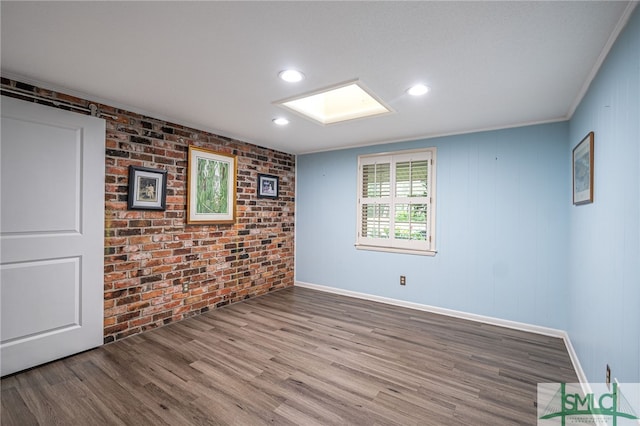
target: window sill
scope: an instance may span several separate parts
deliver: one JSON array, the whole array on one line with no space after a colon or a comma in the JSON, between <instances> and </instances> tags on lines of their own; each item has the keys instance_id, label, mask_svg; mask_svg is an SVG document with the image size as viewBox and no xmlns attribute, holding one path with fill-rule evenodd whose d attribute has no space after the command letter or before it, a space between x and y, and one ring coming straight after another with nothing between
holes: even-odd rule
<instances>
[{"instance_id":1,"label":"window sill","mask_svg":"<svg viewBox=\"0 0 640 426\"><path fill-rule=\"evenodd\" d=\"M359 250L378 251L382 252L395 253L416 255L425 256L429 256L434 257L437 253L437 251L427 250L416 250L400 248L387 247L366 245L359 244L355 244L355 248Z\"/></svg>"}]
</instances>

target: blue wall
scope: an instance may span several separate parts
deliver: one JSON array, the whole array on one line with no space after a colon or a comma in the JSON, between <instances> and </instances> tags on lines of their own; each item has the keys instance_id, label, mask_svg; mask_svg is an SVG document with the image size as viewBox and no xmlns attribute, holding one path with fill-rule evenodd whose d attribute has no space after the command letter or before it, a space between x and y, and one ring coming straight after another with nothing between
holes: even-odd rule
<instances>
[{"instance_id":1,"label":"blue wall","mask_svg":"<svg viewBox=\"0 0 640 426\"><path fill-rule=\"evenodd\" d=\"M570 208L570 255L569 290L571 302L567 330L589 380L593 382L604 381L606 363L611 366L613 375L623 382L640 382L640 8L636 8L627 26L616 42L570 123L570 151L590 130L595 132L594 203Z\"/></svg>"},{"instance_id":2,"label":"blue wall","mask_svg":"<svg viewBox=\"0 0 640 426\"><path fill-rule=\"evenodd\" d=\"M534 126L298 156L297 163L296 281L321 285L527 323L567 330L589 382L603 382L606 363L612 366L613 376L622 382L640 382L640 8L636 9L570 122ZM429 257L355 250L357 156L366 153L418 148L437 146L437 256ZM571 149L590 131L595 131L595 203L576 207L571 204ZM399 286L399 275L407 275L407 287Z\"/></svg>"},{"instance_id":3,"label":"blue wall","mask_svg":"<svg viewBox=\"0 0 640 426\"><path fill-rule=\"evenodd\" d=\"M568 152L568 123L557 123L528 127L305 155L297 157L296 280L305 282L495 317L557 328L565 326L566 284L568 277L568 206L570 199L570 156ZM434 257L355 250L356 228L357 156L366 153L419 148L437 146L437 190L436 247L439 253ZM407 286L399 286L399 275L407 275Z\"/></svg>"}]
</instances>

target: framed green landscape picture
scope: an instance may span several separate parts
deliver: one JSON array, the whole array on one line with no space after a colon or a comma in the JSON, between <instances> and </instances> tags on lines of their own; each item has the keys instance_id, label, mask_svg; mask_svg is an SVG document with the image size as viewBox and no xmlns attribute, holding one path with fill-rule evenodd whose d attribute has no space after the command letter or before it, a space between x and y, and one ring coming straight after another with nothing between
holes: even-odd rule
<instances>
[{"instance_id":1,"label":"framed green landscape picture","mask_svg":"<svg viewBox=\"0 0 640 426\"><path fill-rule=\"evenodd\" d=\"M235 156L189 145L188 158L188 189L187 224L223 224L235 222L236 204L236 174L237 162Z\"/></svg>"}]
</instances>

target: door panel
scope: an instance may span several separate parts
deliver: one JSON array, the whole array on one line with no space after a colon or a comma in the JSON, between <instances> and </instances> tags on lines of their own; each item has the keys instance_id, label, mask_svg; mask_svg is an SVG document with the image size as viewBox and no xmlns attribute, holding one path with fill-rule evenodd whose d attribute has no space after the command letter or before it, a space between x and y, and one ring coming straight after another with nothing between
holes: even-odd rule
<instances>
[{"instance_id":1,"label":"door panel","mask_svg":"<svg viewBox=\"0 0 640 426\"><path fill-rule=\"evenodd\" d=\"M80 232L79 228L81 207L80 184L82 146L81 129L63 128L53 125L29 122L17 119L4 118L2 124L2 169L3 177L7 177L7 185L2 185L2 235L24 232L34 233L51 232ZM45 206L57 206L50 210ZM15 144L10 141L20 141ZM27 175L27 179L22 178Z\"/></svg>"},{"instance_id":2,"label":"door panel","mask_svg":"<svg viewBox=\"0 0 640 426\"><path fill-rule=\"evenodd\" d=\"M13 99L2 97L2 119L0 155L0 194L2 198L0 214L0 349L1 375L8 374L97 346L102 343L103 319L104 189L104 147L105 127L104 120Z\"/></svg>"},{"instance_id":3,"label":"door panel","mask_svg":"<svg viewBox=\"0 0 640 426\"><path fill-rule=\"evenodd\" d=\"M30 312L31 316L29 321L3 321L1 330L3 342L9 342L27 336L34 336L68 328L80 327L80 313L79 309L80 287L79 273L80 257L32 262L21 262L7 265L3 265L2 306L1 306L3 318L20 318L23 313ZM36 294L40 297L22 297L26 294Z\"/></svg>"}]
</instances>

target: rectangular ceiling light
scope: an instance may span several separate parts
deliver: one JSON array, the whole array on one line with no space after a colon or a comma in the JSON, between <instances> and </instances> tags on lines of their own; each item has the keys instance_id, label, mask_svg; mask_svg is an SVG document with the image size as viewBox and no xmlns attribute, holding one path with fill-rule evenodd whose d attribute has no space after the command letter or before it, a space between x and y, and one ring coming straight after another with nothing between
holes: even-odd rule
<instances>
[{"instance_id":1,"label":"rectangular ceiling light","mask_svg":"<svg viewBox=\"0 0 640 426\"><path fill-rule=\"evenodd\" d=\"M360 118L388 113L392 110L384 105L364 88L359 82L355 81L340 85L299 97L278 102L277 103L322 124L330 124Z\"/></svg>"}]
</instances>

